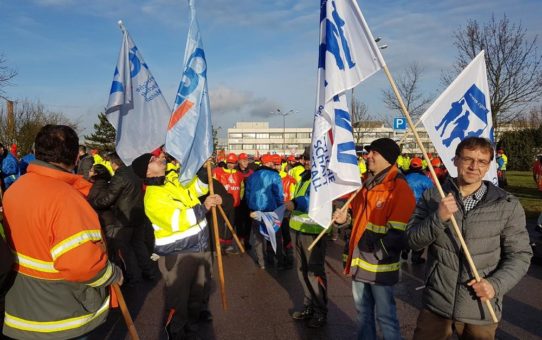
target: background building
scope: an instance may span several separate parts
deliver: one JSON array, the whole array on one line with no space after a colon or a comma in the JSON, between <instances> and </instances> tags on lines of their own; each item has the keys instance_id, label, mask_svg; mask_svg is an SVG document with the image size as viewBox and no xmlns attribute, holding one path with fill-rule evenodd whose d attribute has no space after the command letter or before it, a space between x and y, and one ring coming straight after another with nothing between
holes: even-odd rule
<instances>
[{"instance_id":1,"label":"background building","mask_svg":"<svg viewBox=\"0 0 542 340\"><path fill-rule=\"evenodd\" d=\"M301 154L306 146L310 146L312 134L312 128L270 128L268 122L236 122L233 128L228 128L225 148L227 153L232 152L238 154L242 152L252 155L260 155L268 153L291 154ZM386 137L391 138L402 144L404 153L421 153L415 141L414 136L410 133L402 140L405 135L405 131L394 130L381 121L367 121L354 126L354 140L357 145L365 145L369 144L376 139ZM427 134L421 126L417 130L427 151L434 152L434 148Z\"/></svg>"}]
</instances>

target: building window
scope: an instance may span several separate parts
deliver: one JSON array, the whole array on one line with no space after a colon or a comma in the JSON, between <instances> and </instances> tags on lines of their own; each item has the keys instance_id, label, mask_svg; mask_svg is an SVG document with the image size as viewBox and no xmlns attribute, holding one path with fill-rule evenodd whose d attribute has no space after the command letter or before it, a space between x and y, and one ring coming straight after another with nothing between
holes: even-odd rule
<instances>
[{"instance_id":1,"label":"building window","mask_svg":"<svg viewBox=\"0 0 542 340\"><path fill-rule=\"evenodd\" d=\"M283 148L282 144L271 144L270 147L271 150L282 150Z\"/></svg>"},{"instance_id":2,"label":"building window","mask_svg":"<svg viewBox=\"0 0 542 340\"><path fill-rule=\"evenodd\" d=\"M285 133L285 138L288 139L295 139L296 137L296 133Z\"/></svg>"},{"instance_id":3,"label":"building window","mask_svg":"<svg viewBox=\"0 0 542 340\"><path fill-rule=\"evenodd\" d=\"M270 139L282 139L283 137L282 133L270 133L269 136Z\"/></svg>"},{"instance_id":4,"label":"building window","mask_svg":"<svg viewBox=\"0 0 542 340\"><path fill-rule=\"evenodd\" d=\"M242 148L242 144L230 144L229 146L229 150L238 150Z\"/></svg>"},{"instance_id":5,"label":"building window","mask_svg":"<svg viewBox=\"0 0 542 340\"><path fill-rule=\"evenodd\" d=\"M230 133L229 136L230 139L238 139L242 138L242 134L240 133Z\"/></svg>"},{"instance_id":6,"label":"building window","mask_svg":"<svg viewBox=\"0 0 542 340\"><path fill-rule=\"evenodd\" d=\"M252 144L243 144L242 147L243 150L250 150L254 149L254 145Z\"/></svg>"},{"instance_id":7,"label":"building window","mask_svg":"<svg viewBox=\"0 0 542 340\"><path fill-rule=\"evenodd\" d=\"M302 133L297 133L297 138L301 139L305 139L310 138L310 133L304 132Z\"/></svg>"},{"instance_id":8,"label":"building window","mask_svg":"<svg viewBox=\"0 0 542 340\"><path fill-rule=\"evenodd\" d=\"M243 133L242 135L244 139L254 139L256 138L256 134L254 133Z\"/></svg>"},{"instance_id":9,"label":"building window","mask_svg":"<svg viewBox=\"0 0 542 340\"><path fill-rule=\"evenodd\" d=\"M269 144L256 144L256 149L259 150L269 150Z\"/></svg>"},{"instance_id":10,"label":"building window","mask_svg":"<svg viewBox=\"0 0 542 340\"><path fill-rule=\"evenodd\" d=\"M257 133L256 136L257 139L269 139L269 133Z\"/></svg>"}]
</instances>

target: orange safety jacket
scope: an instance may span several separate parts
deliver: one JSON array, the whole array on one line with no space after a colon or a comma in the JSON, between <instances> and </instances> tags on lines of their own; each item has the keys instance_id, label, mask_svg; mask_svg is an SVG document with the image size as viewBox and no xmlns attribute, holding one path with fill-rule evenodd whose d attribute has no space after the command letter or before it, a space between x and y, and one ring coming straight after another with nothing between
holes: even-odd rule
<instances>
[{"instance_id":1,"label":"orange safety jacket","mask_svg":"<svg viewBox=\"0 0 542 340\"><path fill-rule=\"evenodd\" d=\"M119 274L116 267L109 262L103 246L101 230L97 214L87 202L84 196L89 191L91 184L78 175L73 174L47 163L37 161L28 166L27 174L14 183L4 197L3 201L6 235L15 258L14 269L17 273L15 280L5 299L4 335L14 338L66 339L77 337L89 332L105 321L109 308L110 298L107 286L116 281Z\"/></svg>"},{"instance_id":2,"label":"orange safety jacket","mask_svg":"<svg viewBox=\"0 0 542 340\"><path fill-rule=\"evenodd\" d=\"M345 274L351 274L355 280L372 283L387 285L395 284L399 278L400 261L399 256L404 244L404 234L407 223L415 208L415 200L414 195L404 177L399 171L396 165L392 165L380 182L373 186L370 179L352 201L351 206L353 214L352 230L345 270Z\"/></svg>"},{"instance_id":3,"label":"orange safety jacket","mask_svg":"<svg viewBox=\"0 0 542 340\"><path fill-rule=\"evenodd\" d=\"M238 170L234 169L227 169L220 167L216 167L218 168L213 169L213 177L217 180L222 184L223 184L227 192L233 196L234 201L233 206L235 207L239 206L242 198L244 194L244 176Z\"/></svg>"},{"instance_id":4,"label":"orange safety jacket","mask_svg":"<svg viewBox=\"0 0 542 340\"><path fill-rule=\"evenodd\" d=\"M284 171L282 171L278 174L280 174L282 181L284 196L284 203L293 199L296 188L297 182L294 178Z\"/></svg>"}]
</instances>

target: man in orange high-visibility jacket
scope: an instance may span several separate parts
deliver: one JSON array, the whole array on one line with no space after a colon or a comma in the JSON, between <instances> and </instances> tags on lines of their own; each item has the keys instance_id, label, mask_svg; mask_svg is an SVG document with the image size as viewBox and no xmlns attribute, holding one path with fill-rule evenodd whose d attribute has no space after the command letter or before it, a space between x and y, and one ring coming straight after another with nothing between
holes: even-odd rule
<instances>
[{"instance_id":1,"label":"man in orange high-visibility jacket","mask_svg":"<svg viewBox=\"0 0 542 340\"><path fill-rule=\"evenodd\" d=\"M11 338L24 339L70 339L86 335L106 320L110 302L108 286L115 282L122 284L122 274L119 268L109 262L103 244L98 216L86 200L90 185L82 176L73 174L78 152L78 136L71 127L60 125L47 125L38 132L35 142L36 159L28 166L27 173L11 186L3 201L6 237L14 253L16 277L12 286L6 295L3 333Z\"/></svg>"},{"instance_id":2,"label":"man in orange high-visibility jacket","mask_svg":"<svg viewBox=\"0 0 542 340\"><path fill-rule=\"evenodd\" d=\"M379 322L383 337L387 339L401 339L393 291L393 285L399 281L400 254L406 244L406 225L415 207L415 197L406 180L397 167L396 162L400 152L399 146L390 138L381 138L372 142L368 149L367 165L371 175L364 183L363 188L352 201L352 229L345 272L351 275L354 300L358 314L358 338L376 339L375 319ZM338 210L334 214L336 223L343 224L347 221L347 214Z\"/></svg>"}]
</instances>

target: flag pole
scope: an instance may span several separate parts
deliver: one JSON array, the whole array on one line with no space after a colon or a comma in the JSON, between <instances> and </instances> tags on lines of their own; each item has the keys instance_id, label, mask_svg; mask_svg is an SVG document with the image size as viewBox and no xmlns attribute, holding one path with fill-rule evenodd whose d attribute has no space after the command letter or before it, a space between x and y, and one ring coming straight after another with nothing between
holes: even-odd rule
<instances>
[{"instance_id":1,"label":"flag pole","mask_svg":"<svg viewBox=\"0 0 542 340\"><path fill-rule=\"evenodd\" d=\"M124 298L121 290L118 284L115 283L111 285L115 293L119 303L120 308L131 338L133 340L138 340L140 339L132 319Z\"/></svg>"},{"instance_id":2,"label":"flag pole","mask_svg":"<svg viewBox=\"0 0 542 340\"><path fill-rule=\"evenodd\" d=\"M116 297L118 301L119 306L129 333L132 340L140 340L137 330L134 324L122 292L118 283L112 283L111 286L113 292ZM107 247L105 235L103 229L101 232L102 241L101 245L104 252L107 254Z\"/></svg>"},{"instance_id":3,"label":"flag pole","mask_svg":"<svg viewBox=\"0 0 542 340\"><path fill-rule=\"evenodd\" d=\"M401 139L397 144L401 145L402 144L403 144L406 139L410 134L412 130L410 129L408 130L407 130ZM416 129L421 122L421 117L416 123L414 126L414 129Z\"/></svg>"},{"instance_id":4,"label":"flag pole","mask_svg":"<svg viewBox=\"0 0 542 340\"><path fill-rule=\"evenodd\" d=\"M227 301L225 292L225 288L224 271L223 266L221 249L219 236L218 229L217 214L215 205L211 208L212 214L213 229L214 237L218 268L219 278L219 283L223 310L227 310ZM208 160L206 163L208 178L209 191L210 195L214 195L213 179L212 174L211 168L211 164Z\"/></svg>"},{"instance_id":5,"label":"flag pole","mask_svg":"<svg viewBox=\"0 0 542 340\"><path fill-rule=\"evenodd\" d=\"M406 119L420 149L422 151L423 157L426 161L432 177L437 188L440 194L441 198L445 198L445 194L439 182L436 174L425 149L417 132L411 118L399 92L397 88L394 80L385 63L382 67L391 85L393 91L398 100L402 111ZM454 230L459 240L464 253L470 268L474 275L477 282L481 282L481 278L471 256L455 218L452 214L451 220ZM492 306L490 300L485 300L486 306L492 318L493 322L497 323L498 321Z\"/></svg>"},{"instance_id":6,"label":"flag pole","mask_svg":"<svg viewBox=\"0 0 542 340\"><path fill-rule=\"evenodd\" d=\"M335 221L335 218L333 218L329 225L320 232L320 233L315 240L311 243L307 249L308 249L309 253L320 240L328 231L329 229ZM349 198L345 203L340 209L341 213L347 210L349 205L352 201L362 189L361 185Z\"/></svg>"},{"instance_id":7,"label":"flag pole","mask_svg":"<svg viewBox=\"0 0 542 340\"><path fill-rule=\"evenodd\" d=\"M239 239L238 236L230 222L221 205L218 205L218 207L219 211L225 222L228 228L232 234L237 245L241 251L241 253L245 253L245 249Z\"/></svg>"}]
</instances>

